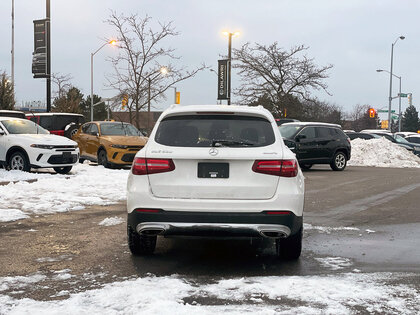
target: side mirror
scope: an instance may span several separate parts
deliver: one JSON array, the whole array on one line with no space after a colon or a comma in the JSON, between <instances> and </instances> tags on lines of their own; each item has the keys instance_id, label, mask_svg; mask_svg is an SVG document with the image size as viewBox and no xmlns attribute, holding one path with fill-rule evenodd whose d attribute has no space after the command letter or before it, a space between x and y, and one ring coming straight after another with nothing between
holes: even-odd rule
<instances>
[{"instance_id":1,"label":"side mirror","mask_svg":"<svg viewBox=\"0 0 420 315\"><path fill-rule=\"evenodd\" d=\"M0 136L5 135L5 133L1 128L0 131L0 135L2 135Z\"/></svg>"},{"instance_id":2,"label":"side mirror","mask_svg":"<svg viewBox=\"0 0 420 315\"><path fill-rule=\"evenodd\" d=\"M296 143L294 141L286 139L283 139L283 140L285 144L291 151L295 153L296 149Z\"/></svg>"},{"instance_id":3,"label":"side mirror","mask_svg":"<svg viewBox=\"0 0 420 315\"><path fill-rule=\"evenodd\" d=\"M99 137L99 133L97 131L96 136L97 137Z\"/></svg>"},{"instance_id":4,"label":"side mirror","mask_svg":"<svg viewBox=\"0 0 420 315\"><path fill-rule=\"evenodd\" d=\"M306 135L304 135L300 134L296 136L295 141L298 142L302 139L305 139L306 137Z\"/></svg>"}]
</instances>

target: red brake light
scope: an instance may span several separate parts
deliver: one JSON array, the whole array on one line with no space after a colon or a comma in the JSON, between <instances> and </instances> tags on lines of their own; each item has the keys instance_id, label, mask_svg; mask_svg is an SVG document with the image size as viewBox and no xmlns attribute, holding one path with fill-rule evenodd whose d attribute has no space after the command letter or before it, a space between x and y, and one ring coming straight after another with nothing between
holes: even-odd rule
<instances>
[{"instance_id":1,"label":"red brake light","mask_svg":"<svg viewBox=\"0 0 420 315\"><path fill-rule=\"evenodd\" d=\"M252 169L254 172L284 177L293 177L297 176L298 168L296 160L256 160L253 165Z\"/></svg>"},{"instance_id":2,"label":"red brake light","mask_svg":"<svg viewBox=\"0 0 420 315\"><path fill-rule=\"evenodd\" d=\"M160 209L148 209L139 208L135 209L136 212L149 213L157 213L163 211Z\"/></svg>"},{"instance_id":3,"label":"red brake light","mask_svg":"<svg viewBox=\"0 0 420 315\"><path fill-rule=\"evenodd\" d=\"M265 213L269 215L288 215L292 212L288 211L266 211Z\"/></svg>"},{"instance_id":4,"label":"red brake light","mask_svg":"<svg viewBox=\"0 0 420 315\"><path fill-rule=\"evenodd\" d=\"M132 170L133 175L140 175L153 174L172 171L176 168L172 160L173 159L152 159L136 158L133 163Z\"/></svg>"}]
</instances>

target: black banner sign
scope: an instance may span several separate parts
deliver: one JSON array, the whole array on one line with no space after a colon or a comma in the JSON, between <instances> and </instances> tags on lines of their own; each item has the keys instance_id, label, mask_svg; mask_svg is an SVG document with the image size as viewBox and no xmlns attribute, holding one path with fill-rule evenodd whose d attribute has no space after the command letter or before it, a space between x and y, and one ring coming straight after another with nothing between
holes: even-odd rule
<instances>
[{"instance_id":1,"label":"black banner sign","mask_svg":"<svg viewBox=\"0 0 420 315\"><path fill-rule=\"evenodd\" d=\"M34 26L34 49L32 61L32 72L35 78L48 78L47 71L47 27L48 19L43 19L41 20L33 20Z\"/></svg>"},{"instance_id":2,"label":"black banner sign","mask_svg":"<svg viewBox=\"0 0 420 315\"><path fill-rule=\"evenodd\" d=\"M217 87L218 91L218 95L217 99L220 100L224 100L228 99L228 84L227 80L228 72L228 64L229 60L218 60L218 85Z\"/></svg>"}]
</instances>

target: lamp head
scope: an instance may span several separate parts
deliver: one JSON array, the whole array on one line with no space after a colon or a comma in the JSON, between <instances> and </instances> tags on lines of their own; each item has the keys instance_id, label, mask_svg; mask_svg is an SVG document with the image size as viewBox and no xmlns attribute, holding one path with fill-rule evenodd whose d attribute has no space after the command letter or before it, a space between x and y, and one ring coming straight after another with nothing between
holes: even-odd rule
<instances>
[{"instance_id":1,"label":"lamp head","mask_svg":"<svg viewBox=\"0 0 420 315\"><path fill-rule=\"evenodd\" d=\"M384 70L380 69L377 69L376 72L382 72Z\"/></svg>"},{"instance_id":2,"label":"lamp head","mask_svg":"<svg viewBox=\"0 0 420 315\"><path fill-rule=\"evenodd\" d=\"M405 36L400 36L399 38L402 40L406 39L405 38Z\"/></svg>"},{"instance_id":3,"label":"lamp head","mask_svg":"<svg viewBox=\"0 0 420 315\"><path fill-rule=\"evenodd\" d=\"M167 67L161 67L160 69L160 73L164 75L168 74L169 71Z\"/></svg>"},{"instance_id":4,"label":"lamp head","mask_svg":"<svg viewBox=\"0 0 420 315\"><path fill-rule=\"evenodd\" d=\"M117 43L117 41L116 40L113 40L109 41L109 44L112 45L116 45Z\"/></svg>"}]
</instances>

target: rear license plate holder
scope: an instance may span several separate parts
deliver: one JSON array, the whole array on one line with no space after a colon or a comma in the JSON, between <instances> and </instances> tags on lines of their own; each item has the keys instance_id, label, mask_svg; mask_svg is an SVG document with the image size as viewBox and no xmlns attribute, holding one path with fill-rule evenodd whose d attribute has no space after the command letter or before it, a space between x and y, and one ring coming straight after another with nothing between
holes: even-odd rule
<instances>
[{"instance_id":1,"label":"rear license plate holder","mask_svg":"<svg viewBox=\"0 0 420 315\"><path fill-rule=\"evenodd\" d=\"M198 178L229 178L229 163L198 163Z\"/></svg>"}]
</instances>

